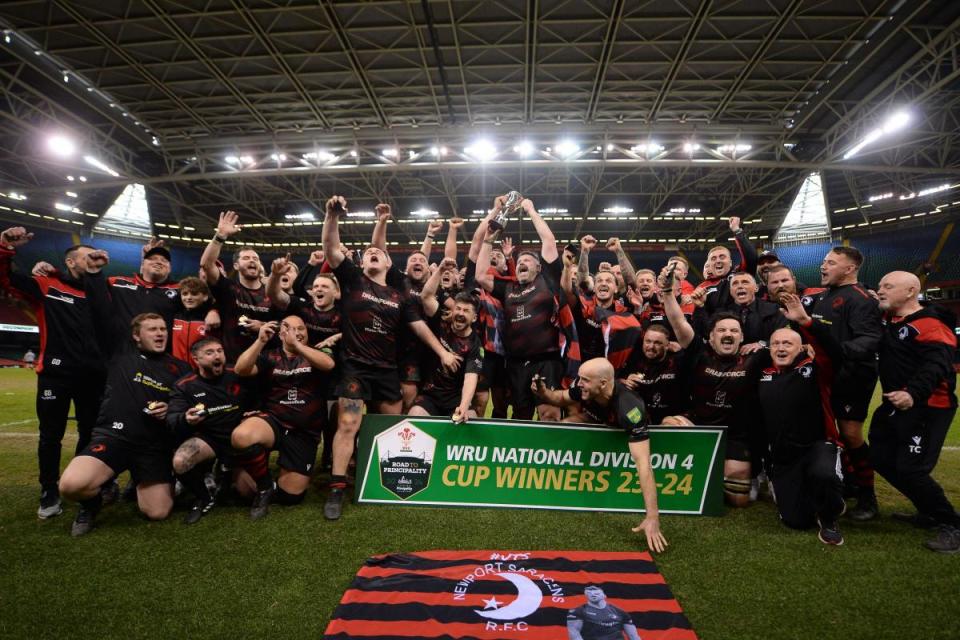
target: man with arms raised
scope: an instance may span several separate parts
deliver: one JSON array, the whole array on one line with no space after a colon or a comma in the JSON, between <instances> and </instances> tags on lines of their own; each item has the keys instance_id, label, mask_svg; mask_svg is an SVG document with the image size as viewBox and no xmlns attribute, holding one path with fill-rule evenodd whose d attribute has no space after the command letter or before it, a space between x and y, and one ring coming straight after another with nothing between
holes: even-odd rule
<instances>
[{"instance_id":1,"label":"man with arms raised","mask_svg":"<svg viewBox=\"0 0 960 640\"><path fill-rule=\"evenodd\" d=\"M530 380L536 375L543 377L551 388L559 387L565 371L560 348L560 332L555 323L563 267L553 233L528 199L523 199L522 207L533 223L541 242L540 255L527 251L521 252L517 259L516 282L495 279L490 271L493 242L489 233L481 246L476 265L476 282L503 304L505 330L504 343L513 419L530 420L536 407L541 421L557 421L560 417L559 410L545 402L535 407L535 398L530 390ZM504 201L502 196L497 198L494 209L498 211Z\"/></svg>"},{"instance_id":2,"label":"man with arms raised","mask_svg":"<svg viewBox=\"0 0 960 640\"><path fill-rule=\"evenodd\" d=\"M274 320L261 326L257 339L238 359L235 366L236 373L242 377L260 376L267 388L261 410L245 417L232 434L231 443L236 452L234 458L255 485L256 492L250 514L251 519L259 519L266 515L271 501L287 505L299 504L303 500L315 463L327 412L326 395L328 388L326 373L333 369L335 364L330 354L307 345L307 328L298 316L286 316L279 324ZM270 449L277 449L280 471L276 484L269 472L268 459ZM237 489L242 493L254 493L251 483L240 477ZM281 347L263 351L278 330Z\"/></svg>"},{"instance_id":3,"label":"man with arms raised","mask_svg":"<svg viewBox=\"0 0 960 640\"><path fill-rule=\"evenodd\" d=\"M582 412L565 418L565 422L581 422L599 424L620 428L627 432L629 448L635 463L644 501L646 516L639 526L632 529L635 533L644 532L650 549L659 552L664 550L667 543L660 530L656 485L650 460L649 433L649 418L642 400L614 377L613 367L606 359L599 358L586 361L580 366L577 384L566 390L555 390L548 388L543 377L535 377L531 384L531 389L542 401L558 407L573 408L579 405Z\"/></svg>"},{"instance_id":4,"label":"man with arms raised","mask_svg":"<svg viewBox=\"0 0 960 640\"><path fill-rule=\"evenodd\" d=\"M213 508L215 499L204 480L204 473L200 463L217 458L221 464L229 462L231 434L241 420L241 380L232 367L226 367L226 358L222 343L217 338L205 337L193 343L189 349L197 371L178 380L173 388L166 417L167 424L178 440L183 440L173 455L173 469L182 483L196 498L184 521L187 525L196 523Z\"/></svg>"},{"instance_id":5,"label":"man with arms raised","mask_svg":"<svg viewBox=\"0 0 960 640\"><path fill-rule=\"evenodd\" d=\"M340 248L339 217L346 214L346 199L335 195L326 203L326 215L322 233L324 253L341 286L343 313L343 336L341 344L344 365L335 395L339 398L338 428L335 437L330 493L324 511L325 518L333 520L338 519L342 512L347 468L354 449L354 440L360 425L365 404L369 402L376 413L399 414L402 408L398 362L397 342L400 328L405 325L436 354L444 367L454 371L459 367L460 359L445 349L420 317L409 295L400 289L387 285L387 273L391 265L389 254L377 247L370 246L363 253L361 268L346 259Z\"/></svg>"},{"instance_id":6,"label":"man with arms raised","mask_svg":"<svg viewBox=\"0 0 960 640\"><path fill-rule=\"evenodd\" d=\"M737 316L722 311L713 315L708 324L708 341L706 345L686 319L673 293L677 281L668 281L669 268L665 268L660 279L666 314L681 346L689 352L685 357L691 358L690 370L691 401L689 410L683 414L665 418L662 424L674 426L709 425L727 425L727 448L724 465L724 486L726 501L732 506L743 507L749 503L751 468L750 435L756 421L756 387L761 361L759 354L740 355L743 333Z\"/></svg>"},{"instance_id":7,"label":"man with arms raised","mask_svg":"<svg viewBox=\"0 0 960 640\"><path fill-rule=\"evenodd\" d=\"M471 294L464 292L455 295L449 323L437 317L441 307L436 294L443 271L456 272L456 261L446 258L429 278L422 291L422 302L426 316L432 319L435 327L439 320L438 335L441 343L446 349L463 358L464 366L455 372L450 372L438 363L428 368L425 385L407 414L417 416L450 416L458 423L477 416L471 407L479 376L483 366L483 350L480 336L472 329L477 316L478 301Z\"/></svg>"},{"instance_id":8,"label":"man with arms raised","mask_svg":"<svg viewBox=\"0 0 960 640\"><path fill-rule=\"evenodd\" d=\"M207 284L216 300L221 319L222 334L228 362L235 362L239 355L255 341L260 324L272 320L271 303L261 278L262 268L259 256L255 250L249 247L242 247L235 251L233 257L233 267L236 273L236 279L227 278L221 271L217 264L223 244L241 230L236 212L231 211L221 212L215 234L201 256L201 268L206 275Z\"/></svg>"},{"instance_id":9,"label":"man with arms raised","mask_svg":"<svg viewBox=\"0 0 960 640\"><path fill-rule=\"evenodd\" d=\"M938 526L937 536L925 544L928 549L943 553L960 553L960 518L939 484L930 475L936 465L948 430L957 408L956 377L953 366L957 345L954 329L956 321L952 314L935 306L920 302L921 283L913 273L895 271L884 276L879 285L879 305L884 313L884 324L879 353L879 376L883 394L883 404L875 410L870 429L871 459L877 471L914 504L918 513L913 519L916 524Z\"/></svg>"},{"instance_id":10,"label":"man with arms raised","mask_svg":"<svg viewBox=\"0 0 960 640\"><path fill-rule=\"evenodd\" d=\"M815 301L811 316L829 326L835 341L843 346L843 362L835 377L835 391L832 397L833 409L853 470L858 492L857 505L847 514L852 520L864 521L877 517L878 510L874 486L874 471L870 464L869 449L863 437L863 425L877 380L876 356L882 334L881 316L877 303L858 282L858 273L863 261L863 255L854 247L838 246L827 253L821 266L821 284L826 288Z\"/></svg>"},{"instance_id":11,"label":"man with arms raised","mask_svg":"<svg viewBox=\"0 0 960 640\"><path fill-rule=\"evenodd\" d=\"M741 218L733 216L729 220L729 227L734 236L734 240L740 256L740 261L734 269L731 251L723 245L717 245L709 250L706 264L704 268L704 280L695 288L694 292L703 295L704 309L709 317L718 310L723 310L732 304L728 278L732 272L742 272L753 273L756 269L757 255L755 247L751 244L741 226Z\"/></svg>"},{"instance_id":12,"label":"man with arms raised","mask_svg":"<svg viewBox=\"0 0 960 640\"><path fill-rule=\"evenodd\" d=\"M81 278L85 270L86 256L95 249L84 245L76 245L67 249L64 256L65 272L30 276L11 270L15 250L30 241L34 235L22 227L13 227L0 233L0 289L25 295L38 311L37 316L40 333L40 352L34 368L37 375L36 411L39 424L39 437L37 451L41 491L38 517L44 519L60 515L62 508L58 488L62 443L71 401L74 405L78 436L76 452L82 451L89 441L95 424L106 376L103 360L95 336L91 314Z\"/></svg>"}]
</instances>

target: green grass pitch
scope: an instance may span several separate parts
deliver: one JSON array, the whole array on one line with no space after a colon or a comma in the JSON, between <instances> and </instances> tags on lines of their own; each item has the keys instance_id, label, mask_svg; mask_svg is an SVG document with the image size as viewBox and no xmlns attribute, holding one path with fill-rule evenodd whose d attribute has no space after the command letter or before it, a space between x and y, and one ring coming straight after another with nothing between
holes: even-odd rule
<instances>
[{"instance_id":1,"label":"green grass pitch","mask_svg":"<svg viewBox=\"0 0 960 640\"><path fill-rule=\"evenodd\" d=\"M266 519L251 524L244 507L219 507L195 527L182 526L180 511L164 523L147 523L130 504L105 508L94 534L75 540L67 533L76 508L69 504L63 516L47 521L37 520L36 449L33 372L3 369L0 373L0 638L90 638L257 637L320 638L338 600L364 559L378 553L439 548L566 549L628 550L644 548L639 538L629 531L639 518L632 515L515 510L402 508L348 505L341 521L330 524L321 517L323 490L311 490L303 506L274 509ZM942 556L921 548L928 533L891 520L890 511L910 509L908 502L878 478L882 520L864 524L842 523L847 544L836 549L822 546L813 532L793 532L778 524L773 505L765 501L719 518L664 516L663 523L670 549L656 558L660 568L701 638L957 638L960 633L960 555ZM936 473L955 505L960 504L960 432L956 419ZM64 449L71 451L76 439L70 426Z\"/></svg>"}]
</instances>

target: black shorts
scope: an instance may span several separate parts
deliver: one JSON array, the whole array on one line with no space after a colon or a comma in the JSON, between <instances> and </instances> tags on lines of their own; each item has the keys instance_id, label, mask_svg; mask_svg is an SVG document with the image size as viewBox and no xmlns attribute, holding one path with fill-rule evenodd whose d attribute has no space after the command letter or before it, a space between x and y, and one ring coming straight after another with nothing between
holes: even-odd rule
<instances>
[{"instance_id":1,"label":"black shorts","mask_svg":"<svg viewBox=\"0 0 960 640\"><path fill-rule=\"evenodd\" d=\"M545 379L546 386L553 389L559 389L563 374L563 362L559 357L534 360L507 359L506 365L509 384L508 388L511 395L511 403L514 408L514 414L526 412L532 413L538 402L531 389L531 383L534 375L539 375Z\"/></svg>"},{"instance_id":2,"label":"black shorts","mask_svg":"<svg viewBox=\"0 0 960 640\"><path fill-rule=\"evenodd\" d=\"M339 398L358 399L367 402L395 402L401 399L400 379L397 369L375 367L359 363L344 362L340 379L334 395Z\"/></svg>"},{"instance_id":3,"label":"black shorts","mask_svg":"<svg viewBox=\"0 0 960 640\"><path fill-rule=\"evenodd\" d=\"M503 356L499 354L485 350L482 369L478 378L477 391L486 391L492 388L503 389L507 387L508 382L506 372L505 360Z\"/></svg>"},{"instance_id":4,"label":"black shorts","mask_svg":"<svg viewBox=\"0 0 960 640\"><path fill-rule=\"evenodd\" d=\"M271 426L274 436L274 450L278 451L278 465L283 469L309 476L315 466L320 442L320 438L304 431L299 429L288 428L284 423L271 414L265 412L261 412L256 415L265 420Z\"/></svg>"},{"instance_id":5,"label":"black shorts","mask_svg":"<svg viewBox=\"0 0 960 640\"><path fill-rule=\"evenodd\" d=\"M117 438L99 435L94 437L84 450L77 455L93 457L108 465L117 475L128 469L135 485L173 482L172 451L144 451Z\"/></svg>"},{"instance_id":6,"label":"black shorts","mask_svg":"<svg viewBox=\"0 0 960 640\"><path fill-rule=\"evenodd\" d=\"M867 419L869 407L877 382L876 374L867 376L860 376L837 379L832 386L831 404L836 419L863 422Z\"/></svg>"},{"instance_id":7,"label":"black shorts","mask_svg":"<svg viewBox=\"0 0 960 640\"><path fill-rule=\"evenodd\" d=\"M217 459L223 464L228 464L231 458L233 449L231 443L231 436L223 434L204 432L200 431L191 436L201 440L207 444L214 452Z\"/></svg>"},{"instance_id":8,"label":"black shorts","mask_svg":"<svg viewBox=\"0 0 960 640\"><path fill-rule=\"evenodd\" d=\"M414 406L419 406L432 416L441 416L450 417L459 405L460 399L459 397L444 396L432 394L428 391L418 395L414 402Z\"/></svg>"},{"instance_id":9,"label":"black shorts","mask_svg":"<svg viewBox=\"0 0 960 640\"><path fill-rule=\"evenodd\" d=\"M726 443L726 450L725 459L747 462L752 462L750 447L750 443L747 439L731 438L728 436Z\"/></svg>"}]
</instances>

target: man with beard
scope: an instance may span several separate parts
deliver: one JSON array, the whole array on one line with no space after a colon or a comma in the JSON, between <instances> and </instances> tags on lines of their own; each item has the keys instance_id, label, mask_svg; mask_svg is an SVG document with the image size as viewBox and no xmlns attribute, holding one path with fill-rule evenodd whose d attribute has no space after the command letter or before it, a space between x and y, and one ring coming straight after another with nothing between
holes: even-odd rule
<instances>
[{"instance_id":1,"label":"man with beard","mask_svg":"<svg viewBox=\"0 0 960 640\"><path fill-rule=\"evenodd\" d=\"M327 372L334 368L334 360L330 354L307 345L307 330L301 318L292 315L284 318L278 326L275 320L262 325L257 339L237 360L235 370L240 377L260 377L267 388L261 410L247 416L232 433L231 444L236 451L234 459L249 478L238 477L238 490L244 494L255 493L249 517L255 521L267 515L271 501L286 505L299 504L303 500L316 459L322 430L326 417ZM275 483L267 467L270 449L277 449L280 472ZM281 348L263 351L278 330Z\"/></svg>"},{"instance_id":2,"label":"man with beard","mask_svg":"<svg viewBox=\"0 0 960 640\"><path fill-rule=\"evenodd\" d=\"M67 249L64 255L65 272L27 276L11 269L15 250L29 242L34 236L22 227L12 227L0 233L0 289L26 296L35 310L40 332L40 352L34 368L37 375L36 411L39 424L39 437L37 452L41 493L37 515L43 520L63 513L58 489L62 443L71 401L74 405L78 437L75 453L79 453L86 447L95 424L106 373L94 332L92 316L81 278L85 270L86 256L95 249L85 245L76 245Z\"/></svg>"},{"instance_id":3,"label":"man with beard","mask_svg":"<svg viewBox=\"0 0 960 640\"><path fill-rule=\"evenodd\" d=\"M232 367L226 367L226 358L222 343L217 338L205 337L193 343L190 349L197 371L178 380L173 387L166 417L167 424L178 440L183 440L173 455L173 469L182 483L193 495L195 500L184 520L185 524L195 524L214 507L215 498L206 483L201 463L216 459L222 464L229 460L231 435L241 420L241 380Z\"/></svg>"},{"instance_id":4,"label":"man with beard","mask_svg":"<svg viewBox=\"0 0 960 640\"><path fill-rule=\"evenodd\" d=\"M306 326L308 333L308 344L315 346L341 331L341 311L337 303L340 298L339 284L332 273L320 273L315 276L311 287L307 292L310 297L309 302L282 289L281 281L290 271L293 264L289 255L273 261L267 284L267 295L275 308L301 318Z\"/></svg>"},{"instance_id":5,"label":"man with beard","mask_svg":"<svg viewBox=\"0 0 960 640\"><path fill-rule=\"evenodd\" d=\"M757 297L763 300L768 300L768 291L767 286L769 273L772 268L783 265L776 253L770 250L764 250L759 255L757 260L756 277L758 288L758 292Z\"/></svg>"},{"instance_id":6,"label":"man with beard","mask_svg":"<svg viewBox=\"0 0 960 640\"><path fill-rule=\"evenodd\" d=\"M585 362L580 366L576 385L567 390L556 390L548 388L543 377L534 377L531 383L531 391L541 400L557 407L572 408L579 406L579 412L564 418L565 422L601 424L622 429L628 434L629 449L635 463L640 486L642 490L646 514L643 522L632 530L636 533L644 532L650 549L657 552L663 551L668 544L660 531L656 486L650 459L649 434L649 417L642 399L615 378L613 366L606 359L596 358Z\"/></svg>"},{"instance_id":7,"label":"man with beard","mask_svg":"<svg viewBox=\"0 0 960 640\"><path fill-rule=\"evenodd\" d=\"M641 640L631 616L618 607L607 602L605 593L599 586L589 585L583 590L587 601L585 604L570 610L567 615L567 624L568 640L622 640L625 632L629 640Z\"/></svg>"},{"instance_id":8,"label":"man with beard","mask_svg":"<svg viewBox=\"0 0 960 640\"><path fill-rule=\"evenodd\" d=\"M726 310L738 316L743 332L743 345L740 352L746 355L757 351L767 346L771 335L775 330L787 326L787 321L780 312L778 305L757 299L758 287L753 275L746 273L736 273L728 280L732 303Z\"/></svg>"},{"instance_id":9,"label":"man with beard","mask_svg":"<svg viewBox=\"0 0 960 640\"><path fill-rule=\"evenodd\" d=\"M704 280L696 287L695 292L703 291L704 299L704 309L708 318L718 311L727 307L731 304L728 278L734 270L731 253L728 248L722 245L717 245L709 250L706 264L704 270ZM755 247L751 244L741 226L741 218L733 216L729 220L729 227L734 236L735 243L740 255L740 261L734 271L752 273L756 270L757 255Z\"/></svg>"},{"instance_id":10,"label":"man with beard","mask_svg":"<svg viewBox=\"0 0 960 640\"><path fill-rule=\"evenodd\" d=\"M839 436L830 402L833 372L842 351L833 340L828 327L810 319L796 294L783 294L785 316L799 327L800 333L790 328L777 329L771 337L770 350L772 365L764 369L759 380L758 399L763 418L763 440L768 453L768 473L772 483L781 520L788 527L805 530L816 524L819 529L818 538L824 545L843 545L838 519L845 509L842 491L843 474L838 445ZM813 348L812 356L803 344L804 336Z\"/></svg>"},{"instance_id":11,"label":"man with beard","mask_svg":"<svg viewBox=\"0 0 960 640\"><path fill-rule=\"evenodd\" d=\"M857 504L848 514L851 519L865 521L879 516L874 486L874 472L870 463L869 448L863 437L863 426L878 377L876 357L883 332L880 312L876 301L858 282L858 275L864 256L854 247L838 246L827 253L821 266L821 284L827 289L818 296L810 315L828 325L835 340L843 346L843 363L835 377L835 392L832 397L833 408L853 471L858 491Z\"/></svg>"},{"instance_id":12,"label":"man with beard","mask_svg":"<svg viewBox=\"0 0 960 640\"><path fill-rule=\"evenodd\" d=\"M495 279L490 271L493 242L489 236L484 240L477 259L476 282L502 304L505 328L504 345L510 393L514 419L530 420L536 407L541 421L557 421L560 417L559 410L548 404L535 405L535 398L531 392L529 382L535 374L543 377L551 388L559 387L563 376L564 368L560 346L560 332L554 321L557 311L559 295L563 295L559 284L563 269L555 237L530 200L523 199L522 208L530 218L541 241L540 257L530 251L522 251L517 260L515 284ZM497 198L494 209L502 208L503 196Z\"/></svg>"},{"instance_id":13,"label":"man with beard","mask_svg":"<svg viewBox=\"0 0 960 640\"><path fill-rule=\"evenodd\" d=\"M617 373L623 384L641 397L649 413L652 424L662 424L664 418L684 412L687 408L689 400L687 392L688 361L685 352L675 352L670 349L671 329L659 324L652 324L644 331L640 349L634 349L626 363Z\"/></svg>"},{"instance_id":14,"label":"man with beard","mask_svg":"<svg viewBox=\"0 0 960 640\"><path fill-rule=\"evenodd\" d=\"M400 414L402 407L399 374L397 370L399 329L405 325L436 354L445 368L455 371L460 365L460 358L444 348L422 319L409 295L403 289L388 284L387 275L392 263L388 254L378 247L370 246L364 251L360 268L346 259L340 248L339 217L346 214L346 200L340 196L334 196L327 201L322 235L325 255L341 286L343 303L343 336L341 343L343 366L335 394L339 399L338 429L334 438L334 454L329 495L324 510L326 519L337 520L342 512L347 468L354 449L354 442L367 402L379 413Z\"/></svg>"},{"instance_id":15,"label":"man with beard","mask_svg":"<svg viewBox=\"0 0 960 640\"><path fill-rule=\"evenodd\" d=\"M662 424L672 426L727 425L727 447L724 465L724 488L726 501L732 506L741 507L749 503L751 468L751 430L756 422L756 387L759 371L766 354L740 355L743 334L739 319L728 312L718 312L712 316L707 327L708 339L706 345L686 319L673 293L676 281L667 282L668 268L664 268L660 280L667 316L681 346L689 352L690 362L691 404L687 413L665 418Z\"/></svg>"},{"instance_id":16,"label":"man with beard","mask_svg":"<svg viewBox=\"0 0 960 640\"><path fill-rule=\"evenodd\" d=\"M603 320L611 314L628 312L627 308L616 300L617 285L614 274L608 271L598 273L594 279L594 294L592 299L574 289L571 276L571 269L566 269L561 278L561 286L570 304L576 322L578 338L580 342L581 356L584 361L595 358L603 358L606 353L606 343L603 331Z\"/></svg>"},{"instance_id":17,"label":"man with beard","mask_svg":"<svg viewBox=\"0 0 960 640\"><path fill-rule=\"evenodd\" d=\"M937 537L925 543L926 548L943 553L960 553L960 517L945 495L943 489L930 475L936 465L947 433L957 408L956 381L953 363L957 348L956 319L950 312L920 301L921 283L913 273L895 271L884 276L879 285L879 305L884 313L884 329L879 351L879 377L883 393L883 404L875 410L870 429L871 459L877 471L912 502L918 513L911 519L915 524L938 527Z\"/></svg>"},{"instance_id":18,"label":"man with beard","mask_svg":"<svg viewBox=\"0 0 960 640\"><path fill-rule=\"evenodd\" d=\"M255 250L249 247L242 247L233 253L233 267L236 273L236 279L225 277L216 264L224 243L241 230L236 213L232 211L220 212L216 233L201 255L201 267L206 275L208 285L217 302L217 307L221 317L222 334L228 362L235 362L239 355L255 341L260 324L272 320L271 303L266 292L266 287L261 279L262 267L259 256Z\"/></svg>"},{"instance_id":19,"label":"man with beard","mask_svg":"<svg viewBox=\"0 0 960 640\"><path fill-rule=\"evenodd\" d=\"M456 272L456 262L447 258L429 278L422 291L422 302L426 316L434 320L433 325L440 341L446 349L462 358L464 365L457 371L452 373L436 362L430 368L422 392L418 395L407 415L451 416L455 422L463 422L477 415L471 407L479 376L483 366L483 352L480 336L472 329L477 315L478 302L466 291L455 296L449 322L445 322L438 317L440 305L436 294L443 271Z\"/></svg>"},{"instance_id":20,"label":"man with beard","mask_svg":"<svg viewBox=\"0 0 960 640\"><path fill-rule=\"evenodd\" d=\"M795 275L791 269L785 265L779 264L771 267L767 272L767 300L782 305L783 294L791 294L799 296L804 310L810 314L817 299L817 295L826 290L821 287L806 287L798 282Z\"/></svg>"}]
</instances>

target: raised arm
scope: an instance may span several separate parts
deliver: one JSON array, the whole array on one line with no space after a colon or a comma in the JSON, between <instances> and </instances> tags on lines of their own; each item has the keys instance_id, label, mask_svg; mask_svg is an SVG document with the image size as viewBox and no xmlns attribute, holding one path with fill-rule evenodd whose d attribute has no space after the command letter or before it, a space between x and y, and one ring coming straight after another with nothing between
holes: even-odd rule
<instances>
[{"instance_id":1,"label":"raised arm","mask_svg":"<svg viewBox=\"0 0 960 640\"><path fill-rule=\"evenodd\" d=\"M113 308L106 278L101 269L109 263L109 256L107 252L101 250L90 252L86 257L86 273L83 279L85 292L93 319L96 340L103 354L108 356L118 350L119 346L130 340L130 327L125 327L121 325L117 314L112 313ZM124 336L127 338L118 340L118 336Z\"/></svg>"},{"instance_id":2,"label":"raised arm","mask_svg":"<svg viewBox=\"0 0 960 640\"><path fill-rule=\"evenodd\" d=\"M29 232L23 227L13 227L0 232L0 289L7 290L15 289L37 300L42 299L43 293L37 281L31 276L24 275L12 269L12 263L16 248L22 246L31 240L34 234Z\"/></svg>"},{"instance_id":3,"label":"raised arm","mask_svg":"<svg viewBox=\"0 0 960 640\"><path fill-rule=\"evenodd\" d=\"M234 367L235 372L242 377L251 377L257 375L258 372L257 361L264 347L277 332L278 324L276 321L265 322L260 328L257 339L238 357Z\"/></svg>"},{"instance_id":4,"label":"raised arm","mask_svg":"<svg viewBox=\"0 0 960 640\"><path fill-rule=\"evenodd\" d=\"M674 287L677 286L676 276L672 268L668 266L663 268L658 281L661 291L665 314L677 338L678 343L685 348L692 343L695 337L695 331L686 318L674 293ZM670 279L666 278L670 274Z\"/></svg>"},{"instance_id":5,"label":"raised arm","mask_svg":"<svg viewBox=\"0 0 960 640\"><path fill-rule=\"evenodd\" d=\"M232 210L220 213L215 235L208 244L201 257L200 267L204 271L209 285L215 284L220 279L220 271L217 264L223 244L232 236L241 230L238 221L238 214Z\"/></svg>"},{"instance_id":6,"label":"raised arm","mask_svg":"<svg viewBox=\"0 0 960 640\"><path fill-rule=\"evenodd\" d=\"M476 263L478 259L482 243L485 238L489 223L493 216L493 211L490 211L485 218L480 221L473 235L470 247L468 251L468 259Z\"/></svg>"},{"instance_id":7,"label":"raised arm","mask_svg":"<svg viewBox=\"0 0 960 640\"><path fill-rule=\"evenodd\" d=\"M345 256L342 250L338 227L340 215L345 213L347 204L345 198L336 195L327 200L325 211L325 218L322 230L322 242L325 259L332 269L336 269L344 260Z\"/></svg>"},{"instance_id":8,"label":"raised arm","mask_svg":"<svg viewBox=\"0 0 960 640\"><path fill-rule=\"evenodd\" d=\"M382 251L387 252L387 242L386 238L387 230L387 226L392 217L392 213L390 205L382 203L375 206L375 212L377 216L377 220L374 226L371 239L371 246L381 249Z\"/></svg>"},{"instance_id":9,"label":"raised arm","mask_svg":"<svg viewBox=\"0 0 960 640\"><path fill-rule=\"evenodd\" d=\"M548 263L552 263L558 258L559 254L555 237L547 224L536 210L532 202L528 199L524 199L522 203L523 209L530 219L534 226L536 232L541 241L541 255L544 261Z\"/></svg>"},{"instance_id":10,"label":"raised arm","mask_svg":"<svg viewBox=\"0 0 960 640\"><path fill-rule=\"evenodd\" d=\"M589 268L589 257L590 253L597 244L596 238L591 235L587 235L581 238L580 245L581 250L578 262L578 272L581 283L590 273Z\"/></svg>"},{"instance_id":11,"label":"raised arm","mask_svg":"<svg viewBox=\"0 0 960 640\"><path fill-rule=\"evenodd\" d=\"M729 226L731 231L734 235L734 239L740 256L740 262L737 268L740 271L753 274L756 272L758 260L758 254L755 247L749 240L741 225L741 218L733 216L729 220Z\"/></svg>"},{"instance_id":12,"label":"raised arm","mask_svg":"<svg viewBox=\"0 0 960 640\"><path fill-rule=\"evenodd\" d=\"M457 241L460 229L464 223L464 219L459 217L453 217L448 222L448 231L444 249L444 258L456 261L457 257Z\"/></svg>"},{"instance_id":13,"label":"raised arm","mask_svg":"<svg viewBox=\"0 0 960 640\"><path fill-rule=\"evenodd\" d=\"M445 258L439 267L433 269L430 276L425 283L422 289L420 298L424 311L429 318L435 316L439 308L439 301L437 297L437 292L439 288L443 272L456 269L456 263Z\"/></svg>"},{"instance_id":14,"label":"raised arm","mask_svg":"<svg viewBox=\"0 0 960 640\"><path fill-rule=\"evenodd\" d=\"M623 248L619 238L613 237L608 240L606 245L607 249L613 251L617 257L618 263L621 268L621 274L626 284L630 286L636 286L636 271L629 258Z\"/></svg>"},{"instance_id":15,"label":"raised arm","mask_svg":"<svg viewBox=\"0 0 960 640\"><path fill-rule=\"evenodd\" d=\"M486 234L481 244L480 250L477 258L475 279L478 285L482 287L488 293L493 292L494 288L494 276L491 272L491 256L494 240Z\"/></svg>"},{"instance_id":16,"label":"raised arm","mask_svg":"<svg viewBox=\"0 0 960 640\"><path fill-rule=\"evenodd\" d=\"M279 309L284 310L290 305L290 296L282 288L280 282L282 276L291 268L290 257L289 253L284 257L275 259L272 263L266 289L267 295L271 302L271 305Z\"/></svg>"},{"instance_id":17,"label":"raised arm","mask_svg":"<svg viewBox=\"0 0 960 640\"><path fill-rule=\"evenodd\" d=\"M432 245L437 233L441 232L443 225L443 220L429 220L426 233L420 249L427 259L429 261L432 250Z\"/></svg>"}]
</instances>

